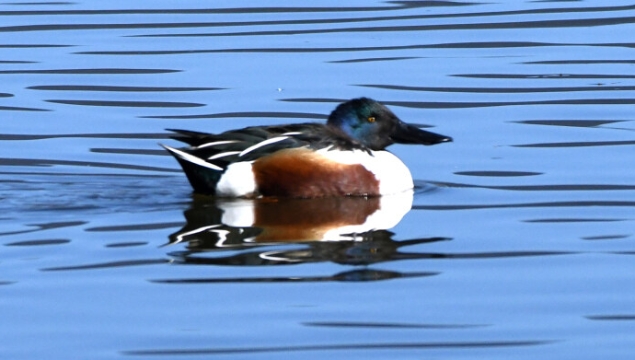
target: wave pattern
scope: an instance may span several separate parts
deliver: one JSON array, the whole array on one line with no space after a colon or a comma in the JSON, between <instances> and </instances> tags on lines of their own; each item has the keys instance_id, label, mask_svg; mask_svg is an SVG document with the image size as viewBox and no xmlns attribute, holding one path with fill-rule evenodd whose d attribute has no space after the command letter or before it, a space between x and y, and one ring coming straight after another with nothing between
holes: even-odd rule
<instances>
[{"instance_id":1,"label":"wave pattern","mask_svg":"<svg viewBox=\"0 0 635 360\"><path fill-rule=\"evenodd\" d=\"M553 357L632 358L632 284L634 244L635 168L635 71L635 5L611 0L602 2L552 1L513 2L451 1L326 2L315 6L292 4L259 6L241 0L228 6L209 4L109 2L91 0L82 2L8 2L0 4L0 113L3 125L0 131L0 288L4 289L0 331L9 358L90 358L107 353L127 357L283 355L287 357L359 356L426 357L542 358L547 350ZM339 241L317 241L334 223L360 229L345 217L364 209L356 218L372 218L371 210L388 210L374 200L324 205L255 204L270 223L244 226L225 221L241 204L215 202L195 196L175 163L156 143L171 143L165 127L215 132L252 125L323 121L337 102L363 95L383 101L404 120L453 136L453 144L434 148L395 146L390 149L410 167L417 186L410 212L392 229L373 228L341 234ZM317 215L296 223L273 221L310 210Z\"/></svg>"}]
</instances>

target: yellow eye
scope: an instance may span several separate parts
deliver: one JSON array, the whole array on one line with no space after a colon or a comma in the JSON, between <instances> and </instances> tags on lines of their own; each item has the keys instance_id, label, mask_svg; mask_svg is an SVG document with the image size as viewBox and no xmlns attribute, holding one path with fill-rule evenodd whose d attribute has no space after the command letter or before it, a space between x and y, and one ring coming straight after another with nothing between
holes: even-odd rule
<instances>
[{"instance_id":1,"label":"yellow eye","mask_svg":"<svg viewBox=\"0 0 635 360\"><path fill-rule=\"evenodd\" d=\"M367 121L371 123L374 123L376 121L375 117L371 117L373 116L369 117L368 117Z\"/></svg>"}]
</instances>

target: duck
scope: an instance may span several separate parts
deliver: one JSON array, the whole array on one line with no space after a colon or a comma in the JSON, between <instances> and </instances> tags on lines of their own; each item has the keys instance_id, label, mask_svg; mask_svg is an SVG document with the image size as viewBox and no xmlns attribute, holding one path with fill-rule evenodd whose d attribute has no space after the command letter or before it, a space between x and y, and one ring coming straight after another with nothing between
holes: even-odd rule
<instances>
[{"instance_id":1,"label":"duck","mask_svg":"<svg viewBox=\"0 0 635 360\"><path fill-rule=\"evenodd\" d=\"M314 198L341 196L377 197L412 190L414 185L410 170L399 158L385 149L392 144L432 145L452 141L451 137L424 130L400 120L389 108L377 101L366 97L360 97L341 103L331 113L325 123L305 123L265 126L253 126L214 134L189 130L165 129L172 132L171 138L189 145L181 148L161 144L180 164L195 193L226 198L259 198L263 197Z\"/></svg>"}]
</instances>

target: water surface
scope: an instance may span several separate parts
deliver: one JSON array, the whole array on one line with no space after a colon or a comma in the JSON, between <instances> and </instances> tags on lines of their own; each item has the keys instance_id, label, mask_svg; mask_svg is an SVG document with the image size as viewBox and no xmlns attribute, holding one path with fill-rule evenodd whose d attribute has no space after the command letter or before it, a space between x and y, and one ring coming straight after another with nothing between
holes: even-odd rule
<instances>
[{"instance_id":1,"label":"water surface","mask_svg":"<svg viewBox=\"0 0 635 360\"><path fill-rule=\"evenodd\" d=\"M0 134L0 292L0 354L6 359L61 358L316 358L348 358L629 359L635 354L634 227L635 188L634 157L635 52L633 40L635 5L620 1L511 1L499 3L456 1L323 2L313 5L273 2L200 3L164 1L148 3L82 1L78 2L5 2L0 4L0 113L3 119ZM339 101L366 95L388 104L402 119L453 137L454 143L431 147L394 146L390 149L410 167L417 186L411 197L392 199L354 199L319 201L221 201L195 196L175 161L157 143L176 144L164 129L179 128L215 132L246 126L323 120ZM332 231L335 224L349 231ZM258 219L258 227L244 221Z\"/></svg>"}]
</instances>

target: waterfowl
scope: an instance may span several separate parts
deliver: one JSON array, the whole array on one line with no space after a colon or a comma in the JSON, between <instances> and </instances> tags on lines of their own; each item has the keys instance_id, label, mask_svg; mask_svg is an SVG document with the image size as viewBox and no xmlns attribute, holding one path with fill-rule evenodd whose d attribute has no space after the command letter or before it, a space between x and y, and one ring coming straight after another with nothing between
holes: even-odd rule
<instances>
[{"instance_id":1,"label":"waterfowl","mask_svg":"<svg viewBox=\"0 0 635 360\"><path fill-rule=\"evenodd\" d=\"M400 120L390 109L374 100L363 97L340 103L329 116L326 124L308 123L268 126L255 126L214 134L185 130L167 129L175 133L172 138L190 145L181 149L163 145L178 161L196 193L227 197L283 197L308 198L338 196L379 196L407 191L414 187L410 171L402 161L385 148L395 143L429 145L453 141L450 137L423 130Z\"/></svg>"}]
</instances>

